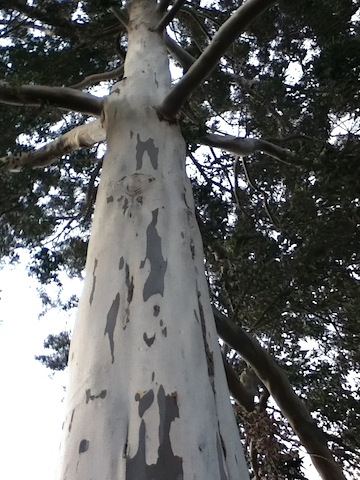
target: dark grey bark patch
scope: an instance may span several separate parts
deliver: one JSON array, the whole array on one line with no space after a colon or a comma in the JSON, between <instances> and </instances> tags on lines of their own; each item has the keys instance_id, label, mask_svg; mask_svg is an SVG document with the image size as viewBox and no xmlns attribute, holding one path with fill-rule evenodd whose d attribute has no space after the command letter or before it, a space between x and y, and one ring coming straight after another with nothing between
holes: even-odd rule
<instances>
[{"instance_id":1,"label":"dark grey bark patch","mask_svg":"<svg viewBox=\"0 0 360 480\"><path fill-rule=\"evenodd\" d=\"M145 342L148 347L151 347L155 340L155 338L156 334L155 333L152 337L148 337L146 333L147 332L144 332L143 337L143 338Z\"/></svg>"},{"instance_id":2,"label":"dark grey bark patch","mask_svg":"<svg viewBox=\"0 0 360 480\"><path fill-rule=\"evenodd\" d=\"M98 261L95 257L94 265L93 274L92 272L93 277L93 281L92 288L89 300L90 306L92 303L95 291L96 283L96 277L95 273L97 268L98 262Z\"/></svg>"},{"instance_id":3,"label":"dark grey bark patch","mask_svg":"<svg viewBox=\"0 0 360 480\"><path fill-rule=\"evenodd\" d=\"M142 418L146 410L148 410L151 406L155 398L153 390L148 390L146 393L142 394L136 393L135 398L135 400L140 403L139 404L138 409L139 417Z\"/></svg>"},{"instance_id":4,"label":"dark grey bark patch","mask_svg":"<svg viewBox=\"0 0 360 480\"><path fill-rule=\"evenodd\" d=\"M123 256L122 256L119 261L119 270L121 270L123 268L124 264L124 260Z\"/></svg>"},{"instance_id":5,"label":"dark grey bark patch","mask_svg":"<svg viewBox=\"0 0 360 480\"><path fill-rule=\"evenodd\" d=\"M126 212L129 206L129 201L127 197L125 197L123 207L123 214L125 215Z\"/></svg>"},{"instance_id":6,"label":"dark grey bark patch","mask_svg":"<svg viewBox=\"0 0 360 480\"><path fill-rule=\"evenodd\" d=\"M218 435L217 438L217 447L218 461L220 477L221 480L228 480L228 477L225 470L224 463L224 459L223 452Z\"/></svg>"},{"instance_id":7,"label":"dark grey bark patch","mask_svg":"<svg viewBox=\"0 0 360 480\"><path fill-rule=\"evenodd\" d=\"M106 201L108 203L110 203L114 201L114 197L112 195L108 197L107 196Z\"/></svg>"},{"instance_id":8,"label":"dark grey bark patch","mask_svg":"<svg viewBox=\"0 0 360 480\"><path fill-rule=\"evenodd\" d=\"M87 389L85 393L86 395L86 403L87 405L90 400L92 401L98 398L100 398L102 399L106 397L107 391L106 389L102 390L98 395L91 394L91 389Z\"/></svg>"},{"instance_id":9,"label":"dark grey bark patch","mask_svg":"<svg viewBox=\"0 0 360 480\"><path fill-rule=\"evenodd\" d=\"M160 306L156 305L154 305L153 310L153 314L156 318L159 315L160 311Z\"/></svg>"},{"instance_id":10,"label":"dark grey bark patch","mask_svg":"<svg viewBox=\"0 0 360 480\"><path fill-rule=\"evenodd\" d=\"M153 382L155 378L155 372L152 372L151 381Z\"/></svg>"},{"instance_id":11,"label":"dark grey bark patch","mask_svg":"<svg viewBox=\"0 0 360 480\"><path fill-rule=\"evenodd\" d=\"M227 457L227 453L225 443L222 436L220 432L220 426L218 421L219 435L221 443L221 447L224 455L224 459L228 458Z\"/></svg>"},{"instance_id":12,"label":"dark grey bark patch","mask_svg":"<svg viewBox=\"0 0 360 480\"><path fill-rule=\"evenodd\" d=\"M69 433L71 432L73 420L74 419L75 409L73 409L72 412L70 420L68 429Z\"/></svg>"},{"instance_id":13,"label":"dark grey bark patch","mask_svg":"<svg viewBox=\"0 0 360 480\"><path fill-rule=\"evenodd\" d=\"M83 453L86 452L89 448L89 446L90 442L86 439L82 439L79 445L79 453Z\"/></svg>"},{"instance_id":14,"label":"dark grey bark patch","mask_svg":"<svg viewBox=\"0 0 360 480\"><path fill-rule=\"evenodd\" d=\"M213 353L210 349L207 340L207 334L205 318L203 307L200 300L200 293L198 290L198 302L200 321L205 351L208 370L208 374L211 385L215 395L214 371L214 362Z\"/></svg>"},{"instance_id":15,"label":"dark grey bark patch","mask_svg":"<svg viewBox=\"0 0 360 480\"><path fill-rule=\"evenodd\" d=\"M114 332L116 325L117 317L119 309L120 303L120 295L118 292L111 306L107 315L107 321L106 326L104 331L104 335L108 334L111 353L112 359L112 363L114 363Z\"/></svg>"},{"instance_id":16,"label":"dark grey bark patch","mask_svg":"<svg viewBox=\"0 0 360 480\"><path fill-rule=\"evenodd\" d=\"M167 337L167 327L164 327L161 331L163 336L166 337Z\"/></svg>"},{"instance_id":17,"label":"dark grey bark patch","mask_svg":"<svg viewBox=\"0 0 360 480\"><path fill-rule=\"evenodd\" d=\"M195 247L194 242L192 238L190 238L190 248L191 254L193 261L195 258Z\"/></svg>"},{"instance_id":18,"label":"dark grey bark patch","mask_svg":"<svg viewBox=\"0 0 360 480\"><path fill-rule=\"evenodd\" d=\"M145 260L141 261L140 268L144 268L146 260L147 258L150 263L150 272L143 289L143 300L147 301L152 295L159 294L163 297L164 289L164 278L167 266L167 262L164 258L162 253L161 238L158 233L156 227L158 216L158 209L152 210L152 220L146 230L146 253Z\"/></svg>"},{"instance_id":19,"label":"dark grey bark patch","mask_svg":"<svg viewBox=\"0 0 360 480\"><path fill-rule=\"evenodd\" d=\"M126 262L125 273L125 281L128 292L127 297L128 306L129 306L131 302L133 297L134 285L133 276L130 276L130 271L129 266Z\"/></svg>"},{"instance_id":20,"label":"dark grey bark patch","mask_svg":"<svg viewBox=\"0 0 360 480\"><path fill-rule=\"evenodd\" d=\"M143 166L143 157L145 152L147 152L150 159L151 165L155 171L158 167L158 158L159 150L154 144L154 140L151 138L143 142L140 138L140 134L137 134L136 157L136 170L140 170Z\"/></svg>"},{"instance_id":21,"label":"dark grey bark patch","mask_svg":"<svg viewBox=\"0 0 360 480\"><path fill-rule=\"evenodd\" d=\"M157 463L148 465L146 462L145 450L146 430L146 426L143 418L139 428L139 434L138 449L135 455L131 458L127 458L126 463L126 480L140 479L143 480L183 480L183 461L181 457L174 455L172 448L170 437L170 427L175 418L179 418L179 411L176 392L166 396L163 386L160 386L157 397L158 402L160 419L159 430L159 445Z\"/></svg>"}]
</instances>

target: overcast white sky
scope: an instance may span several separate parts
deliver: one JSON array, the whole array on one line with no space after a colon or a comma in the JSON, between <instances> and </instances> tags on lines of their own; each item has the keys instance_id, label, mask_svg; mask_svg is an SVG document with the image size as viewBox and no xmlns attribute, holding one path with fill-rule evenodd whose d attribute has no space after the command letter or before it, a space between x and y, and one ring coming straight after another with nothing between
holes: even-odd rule
<instances>
[{"instance_id":1,"label":"overcast white sky","mask_svg":"<svg viewBox=\"0 0 360 480\"><path fill-rule=\"evenodd\" d=\"M39 320L39 314L42 309L34 279L27 276L24 264L12 267L6 266L0 273L0 344L0 450L1 454L0 469L0 479L13 480L53 480L58 457L58 453L64 416L64 386L67 380L67 373L56 373L52 379L49 371L33 357L43 353L43 340L51 333L58 333L66 328L66 324L71 327L73 319L57 310L52 310ZM72 282L68 292L79 294L81 288L80 282ZM307 476L309 480L321 479L312 467L307 470Z\"/></svg>"},{"instance_id":2,"label":"overcast white sky","mask_svg":"<svg viewBox=\"0 0 360 480\"><path fill-rule=\"evenodd\" d=\"M67 375L63 373L56 373L53 379L48 375L52 372L35 360L34 355L43 353L43 342L49 333L57 333L64 329L68 320L67 316L53 310L39 320L39 314L42 308L34 280L28 277L24 266L6 267L0 273L0 348L0 380L1 384L0 405L0 479L13 480L25 479L30 480L51 480L54 476L61 434L61 429L64 416L64 391Z\"/></svg>"}]
</instances>

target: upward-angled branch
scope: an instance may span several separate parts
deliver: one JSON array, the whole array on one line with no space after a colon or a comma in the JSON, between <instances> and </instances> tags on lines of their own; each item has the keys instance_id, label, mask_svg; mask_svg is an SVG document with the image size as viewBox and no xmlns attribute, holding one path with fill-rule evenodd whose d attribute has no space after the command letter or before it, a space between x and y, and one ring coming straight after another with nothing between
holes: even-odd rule
<instances>
[{"instance_id":1,"label":"upward-angled branch","mask_svg":"<svg viewBox=\"0 0 360 480\"><path fill-rule=\"evenodd\" d=\"M56 87L37 85L12 86L5 82L0 82L0 103L25 106L40 106L45 104L79 112L84 114L97 116L101 116L103 102L98 97L66 87Z\"/></svg>"},{"instance_id":2,"label":"upward-angled branch","mask_svg":"<svg viewBox=\"0 0 360 480\"><path fill-rule=\"evenodd\" d=\"M154 29L154 31L162 32L166 27L174 18L178 12L181 8L185 1L186 0L175 0L174 4L173 5L170 10L167 11L167 12L161 20L156 26Z\"/></svg>"},{"instance_id":3,"label":"upward-angled branch","mask_svg":"<svg viewBox=\"0 0 360 480\"><path fill-rule=\"evenodd\" d=\"M233 42L246 28L250 23L273 4L276 0L246 0L220 28L208 46L192 66L189 70L175 86L166 97L163 102L158 108L159 113L165 118L172 119L179 111L186 99L192 92L209 74L216 65L218 61L224 54Z\"/></svg>"},{"instance_id":4,"label":"upward-angled branch","mask_svg":"<svg viewBox=\"0 0 360 480\"><path fill-rule=\"evenodd\" d=\"M110 71L106 71L101 73L93 74L87 76L82 80L76 84L71 85L70 88L77 89L81 89L93 85L100 83L100 82L117 78L122 77L124 73L124 64L121 64L120 66Z\"/></svg>"},{"instance_id":5,"label":"upward-angled branch","mask_svg":"<svg viewBox=\"0 0 360 480\"><path fill-rule=\"evenodd\" d=\"M196 58L194 57L179 45L179 44L166 34L165 35L165 43L169 51L173 56L181 65L185 71L189 70L189 69L196 60Z\"/></svg>"},{"instance_id":6,"label":"upward-angled branch","mask_svg":"<svg viewBox=\"0 0 360 480\"><path fill-rule=\"evenodd\" d=\"M241 356L252 368L258 377L266 387L304 446L311 457L313 463L323 480L346 480L341 468L335 461L327 445L326 437L316 424L303 401L296 395L284 371L278 366L273 358L264 350L256 339L234 324L224 315L214 308L213 310L218 334L229 346L238 352Z\"/></svg>"},{"instance_id":7,"label":"upward-angled branch","mask_svg":"<svg viewBox=\"0 0 360 480\"><path fill-rule=\"evenodd\" d=\"M38 168L50 165L56 160L60 158L64 155L76 150L83 148L89 148L95 144L105 140L105 132L101 125L100 119L96 121L76 127L44 146L36 150L29 151L17 156L8 156L0 158L2 164L1 168L11 171L20 171L25 168Z\"/></svg>"}]
</instances>

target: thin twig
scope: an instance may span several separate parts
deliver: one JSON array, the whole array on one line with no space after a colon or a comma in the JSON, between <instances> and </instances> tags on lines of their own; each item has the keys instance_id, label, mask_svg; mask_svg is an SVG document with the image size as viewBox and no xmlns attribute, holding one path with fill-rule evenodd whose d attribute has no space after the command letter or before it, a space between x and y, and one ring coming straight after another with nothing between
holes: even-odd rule
<instances>
[{"instance_id":1,"label":"thin twig","mask_svg":"<svg viewBox=\"0 0 360 480\"><path fill-rule=\"evenodd\" d=\"M100 83L101 81L110 80L116 78L121 78L124 73L124 64L123 64L113 70L109 71L90 75L86 77L82 80L76 84L71 85L70 88L76 89L80 89L96 84Z\"/></svg>"}]
</instances>

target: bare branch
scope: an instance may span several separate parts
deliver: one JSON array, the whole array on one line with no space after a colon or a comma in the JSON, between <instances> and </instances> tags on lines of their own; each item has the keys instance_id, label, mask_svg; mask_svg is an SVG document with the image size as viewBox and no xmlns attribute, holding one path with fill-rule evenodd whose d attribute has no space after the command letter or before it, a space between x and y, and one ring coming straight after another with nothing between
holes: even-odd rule
<instances>
[{"instance_id":1,"label":"bare branch","mask_svg":"<svg viewBox=\"0 0 360 480\"><path fill-rule=\"evenodd\" d=\"M105 140L105 132L102 127L99 119L93 122L76 127L43 147L29 152L24 153L18 156L8 156L0 158L2 164L1 168L11 171L20 171L25 168L40 168L50 165L60 158L64 155L76 150L83 148L89 148L95 144Z\"/></svg>"},{"instance_id":2,"label":"bare branch","mask_svg":"<svg viewBox=\"0 0 360 480\"><path fill-rule=\"evenodd\" d=\"M213 308L218 334L228 345L239 353L244 360L248 363L265 386L290 424L311 457L313 463L323 480L346 480L341 468L335 461L328 447L325 435L317 425L306 406L294 391L285 373L277 364L273 358L264 350L256 339L234 324L224 315L217 310Z\"/></svg>"},{"instance_id":3,"label":"bare branch","mask_svg":"<svg viewBox=\"0 0 360 480\"><path fill-rule=\"evenodd\" d=\"M174 18L183 5L185 1L186 0L175 0L175 1L170 10L168 10L159 23L158 23L154 29L154 31L161 32L166 28L166 27Z\"/></svg>"},{"instance_id":4,"label":"bare branch","mask_svg":"<svg viewBox=\"0 0 360 480\"><path fill-rule=\"evenodd\" d=\"M100 83L100 82L117 78L122 77L124 73L124 66L123 64L113 70L109 71L90 75L86 77L78 83L70 86L69 88L76 89L80 89L96 84Z\"/></svg>"},{"instance_id":5,"label":"bare branch","mask_svg":"<svg viewBox=\"0 0 360 480\"><path fill-rule=\"evenodd\" d=\"M295 157L294 152L271 143L260 139L246 138L240 138L228 135L209 134L199 139L199 143L206 145L219 148L239 156L247 156L259 151L263 152L272 157L287 164L292 164L288 161Z\"/></svg>"},{"instance_id":6,"label":"bare branch","mask_svg":"<svg viewBox=\"0 0 360 480\"><path fill-rule=\"evenodd\" d=\"M111 6L113 7L110 7L110 10L115 16L119 21L123 27L127 30L128 26L128 19L121 10L121 9L115 6Z\"/></svg>"},{"instance_id":7,"label":"bare branch","mask_svg":"<svg viewBox=\"0 0 360 480\"><path fill-rule=\"evenodd\" d=\"M253 411L255 407L254 396L249 393L240 381L238 375L234 371L230 364L224 358L224 366L228 385L229 389L231 395L237 403L248 411Z\"/></svg>"},{"instance_id":8,"label":"bare branch","mask_svg":"<svg viewBox=\"0 0 360 480\"><path fill-rule=\"evenodd\" d=\"M62 15L61 14L57 15L50 16L40 8L31 6L25 2L18 0L3 0L3 7L18 11L29 18L34 19L47 24L56 28L57 29L64 29L69 36L73 36L76 30L76 24ZM56 7L60 10L63 7L59 6Z\"/></svg>"},{"instance_id":9,"label":"bare branch","mask_svg":"<svg viewBox=\"0 0 360 480\"><path fill-rule=\"evenodd\" d=\"M157 9L159 13L165 13L167 9L171 3L171 0L160 0L158 5Z\"/></svg>"},{"instance_id":10,"label":"bare branch","mask_svg":"<svg viewBox=\"0 0 360 480\"><path fill-rule=\"evenodd\" d=\"M12 86L5 82L0 82L0 103L25 106L40 106L46 104L69 110L73 110L85 114L90 115L101 116L103 101L97 97L87 93L80 92L71 88L65 87L56 87L37 85Z\"/></svg>"},{"instance_id":11,"label":"bare branch","mask_svg":"<svg viewBox=\"0 0 360 480\"><path fill-rule=\"evenodd\" d=\"M186 99L192 92L209 74L216 65L218 61L224 54L236 38L245 30L247 26L274 3L276 0L246 0L220 28L208 46L188 71L176 85L172 89L158 108L159 113L166 118L171 119L176 116Z\"/></svg>"},{"instance_id":12,"label":"bare branch","mask_svg":"<svg viewBox=\"0 0 360 480\"><path fill-rule=\"evenodd\" d=\"M174 57L181 65L186 72L197 59L194 57L185 50L179 44L166 34L165 35L165 43L168 49Z\"/></svg>"}]
</instances>

